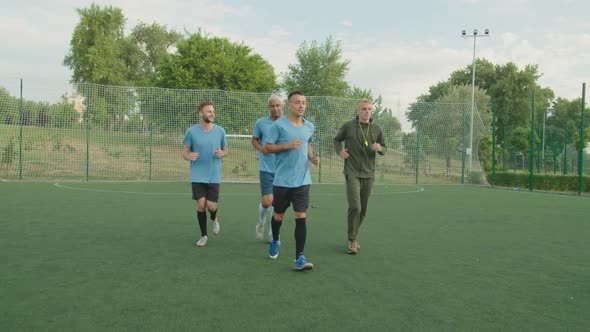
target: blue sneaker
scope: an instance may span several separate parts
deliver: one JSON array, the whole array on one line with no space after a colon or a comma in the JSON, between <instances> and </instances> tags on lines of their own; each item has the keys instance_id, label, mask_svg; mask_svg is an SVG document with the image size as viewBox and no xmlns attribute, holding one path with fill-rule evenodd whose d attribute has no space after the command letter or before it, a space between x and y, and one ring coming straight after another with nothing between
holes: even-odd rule
<instances>
[{"instance_id":1,"label":"blue sneaker","mask_svg":"<svg viewBox=\"0 0 590 332\"><path fill-rule=\"evenodd\" d=\"M278 257L279 253L279 242L274 240L272 240L269 247L269 256L271 259L275 259Z\"/></svg>"},{"instance_id":2,"label":"blue sneaker","mask_svg":"<svg viewBox=\"0 0 590 332\"><path fill-rule=\"evenodd\" d=\"M293 268L296 270L309 270L313 269L313 264L307 261L305 257L306 256L300 255L298 259L294 261Z\"/></svg>"}]
</instances>

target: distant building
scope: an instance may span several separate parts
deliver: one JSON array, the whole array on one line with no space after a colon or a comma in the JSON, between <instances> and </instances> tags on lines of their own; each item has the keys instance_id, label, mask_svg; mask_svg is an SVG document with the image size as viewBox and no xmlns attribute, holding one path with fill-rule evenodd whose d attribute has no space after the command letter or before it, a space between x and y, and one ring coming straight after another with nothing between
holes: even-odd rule
<instances>
[{"instance_id":1,"label":"distant building","mask_svg":"<svg viewBox=\"0 0 590 332\"><path fill-rule=\"evenodd\" d=\"M72 95L62 97L62 99L58 101L60 102L58 103L66 103L72 105L73 109L78 113L79 117L77 121L79 123L83 122L83 115L86 109L86 107L84 103L85 99L85 97L75 93L70 94Z\"/></svg>"}]
</instances>

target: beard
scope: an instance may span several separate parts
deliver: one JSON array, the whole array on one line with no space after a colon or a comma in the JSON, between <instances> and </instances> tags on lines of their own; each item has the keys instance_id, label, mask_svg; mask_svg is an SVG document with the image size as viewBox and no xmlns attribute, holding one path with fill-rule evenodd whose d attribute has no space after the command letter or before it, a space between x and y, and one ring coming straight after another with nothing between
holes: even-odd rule
<instances>
[{"instance_id":1,"label":"beard","mask_svg":"<svg viewBox=\"0 0 590 332\"><path fill-rule=\"evenodd\" d=\"M213 123L214 121L208 118L209 117L204 117L203 119L205 123Z\"/></svg>"}]
</instances>

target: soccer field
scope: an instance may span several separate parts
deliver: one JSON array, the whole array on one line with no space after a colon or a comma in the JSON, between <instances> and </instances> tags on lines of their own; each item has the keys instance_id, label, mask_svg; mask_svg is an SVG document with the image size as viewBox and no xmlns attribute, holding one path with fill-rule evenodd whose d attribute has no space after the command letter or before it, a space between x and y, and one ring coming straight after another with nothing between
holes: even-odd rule
<instances>
[{"instance_id":1,"label":"soccer field","mask_svg":"<svg viewBox=\"0 0 590 332\"><path fill-rule=\"evenodd\" d=\"M2 269L0 276L0 330L87 331L123 330L194 331L236 330L357 331L391 330L396 331L590 331L590 203L589 198L462 186L426 186L398 185L376 186L361 233L362 252L355 256L346 254L346 202L343 185L312 185L305 255L315 266L314 271L300 272L291 270L294 253L292 209L287 214L282 229L280 257L275 261L267 258L268 243L254 240L259 192L258 184L222 184L219 208L220 235L211 235L206 248L194 247L199 235L189 183L30 183L0 182L0 253Z\"/></svg>"}]
</instances>

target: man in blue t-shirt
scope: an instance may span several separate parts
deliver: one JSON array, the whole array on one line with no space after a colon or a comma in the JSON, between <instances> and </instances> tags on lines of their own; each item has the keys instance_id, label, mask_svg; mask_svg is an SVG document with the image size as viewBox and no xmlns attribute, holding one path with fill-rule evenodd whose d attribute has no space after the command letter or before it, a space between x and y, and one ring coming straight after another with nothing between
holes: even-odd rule
<instances>
[{"instance_id":1,"label":"man in blue t-shirt","mask_svg":"<svg viewBox=\"0 0 590 332\"><path fill-rule=\"evenodd\" d=\"M213 103L206 100L198 105L199 124L194 125L187 130L182 142L183 148L181 155L185 160L190 161L190 179L192 187L192 197L196 201L197 215L201 236L195 246L200 247L205 246L208 240L207 231L207 220L205 208L209 211L212 224L212 230L214 234L219 234L220 228L217 216L219 192L221 177L222 158L227 155L226 134L223 128L214 124L215 114Z\"/></svg>"},{"instance_id":2,"label":"man in blue t-shirt","mask_svg":"<svg viewBox=\"0 0 590 332\"><path fill-rule=\"evenodd\" d=\"M309 189L311 182L311 176L308 161L318 166L320 161L318 156L313 154L311 144L313 140L314 126L311 122L303 118L306 107L306 98L302 92L295 91L289 94L287 103L288 115L275 121L270 131L264 150L268 153L275 153L276 170L273 185L273 204L274 212L271 222L271 226L273 237L269 247L269 255L271 259L277 259L279 252L279 241L280 229L286 209L292 204L295 217L295 232L296 250L294 268L298 270L309 270L313 268L313 264L307 261L303 254L306 238L306 213L309 203Z\"/></svg>"},{"instance_id":3,"label":"man in blue t-shirt","mask_svg":"<svg viewBox=\"0 0 590 332\"><path fill-rule=\"evenodd\" d=\"M266 144L270 129L274 122L282 116L282 108L283 104L281 98L276 95L271 95L268 100L269 115L258 119L255 123L251 144L258 150L259 168L259 178L261 194L261 202L258 207L258 221L256 225L256 237L259 241L263 239L265 226L268 216L273 214L272 204L273 198L272 194L275 169L275 154L269 154L264 152L264 145ZM269 241L272 241L272 231L269 226Z\"/></svg>"}]
</instances>

